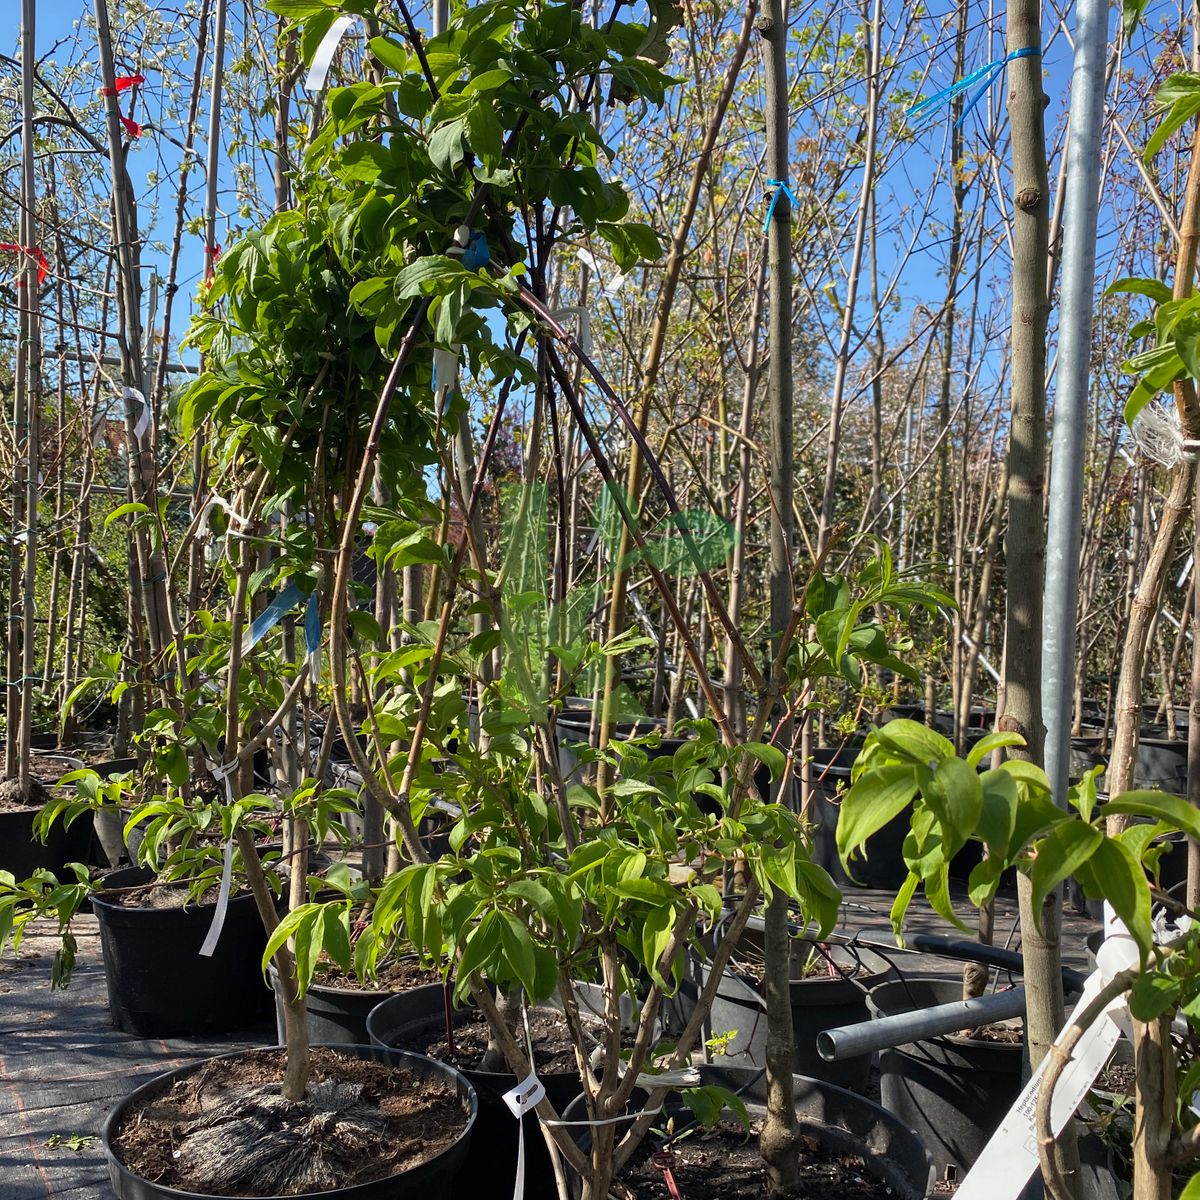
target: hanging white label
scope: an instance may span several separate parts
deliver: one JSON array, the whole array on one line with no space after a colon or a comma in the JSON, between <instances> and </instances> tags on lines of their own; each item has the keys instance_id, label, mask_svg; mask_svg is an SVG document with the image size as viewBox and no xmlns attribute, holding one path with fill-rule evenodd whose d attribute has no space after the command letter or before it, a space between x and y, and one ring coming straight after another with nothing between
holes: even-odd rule
<instances>
[{"instance_id":1,"label":"hanging white label","mask_svg":"<svg viewBox=\"0 0 1200 1200\"><path fill-rule=\"evenodd\" d=\"M534 1109L546 1095L545 1088L535 1074L531 1074L502 1096L503 1100L518 1122L518 1155L513 1200L523 1200L525 1179L525 1150L523 1117L525 1113Z\"/></svg>"},{"instance_id":2,"label":"hanging white label","mask_svg":"<svg viewBox=\"0 0 1200 1200\"><path fill-rule=\"evenodd\" d=\"M304 83L305 91L311 95L320 92L324 87L333 58L346 32L356 19L354 15L342 15L335 20L320 43L314 56Z\"/></svg>"},{"instance_id":3,"label":"hanging white label","mask_svg":"<svg viewBox=\"0 0 1200 1200\"><path fill-rule=\"evenodd\" d=\"M131 401L140 407L140 411L134 426L134 438L139 441L146 433L149 428L152 414L149 406L142 392L135 388L125 386L123 394L126 400Z\"/></svg>"},{"instance_id":4,"label":"hanging white label","mask_svg":"<svg viewBox=\"0 0 1200 1200\"><path fill-rule=\"evenodd\" d=\"M214 915L204 942L199 951L200 956L211 957L215 951L225 922L231 889L233 854L233 842L231 838L225 844L222 877Z\"/></svg>"}]
</instances>

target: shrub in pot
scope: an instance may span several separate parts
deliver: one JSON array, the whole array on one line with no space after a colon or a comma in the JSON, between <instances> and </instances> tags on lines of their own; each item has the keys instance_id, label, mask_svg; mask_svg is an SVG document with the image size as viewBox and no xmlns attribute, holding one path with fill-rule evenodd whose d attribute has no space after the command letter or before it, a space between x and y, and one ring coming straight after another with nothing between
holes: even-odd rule
<instances>
[{"instance_id":1,"label":"shrub in pot","mask_svg":"<svg viewBox=\"0 0 1200 1200\"><path fill-rule=\"evenodd\" d=\"M1067 810L1053 804L1049 782L1041 769L1019 759L1007 759L997 768L980 773L977 768L984 754L1024 743L1017 733L996 733L984 739L962 760L942 735L912 722L897 721L871 733L855 766L854 781L843 802L838 831L839 850L844 857L907 804L915 806L903 853L909 874L892 907L892 922L897 938L902 940L905 915L919 886L937 913L968 932L953 904L948 886L950 861L969 840L982 842L988 853L970 874L969 895L973 904L989 901L1004 870L1014 867L1029 877L1036 913L1054 888L1073 874L1089 897L1106 899L1126 929L1142 966L1121 973L1100 993L1105 1001L1132 988L1132 1013L1139 1021L1158 1020L1185 989L1184 957L1175 964L1176 982L1166 986L1158 970L1149 969L1165 952L1155 948L1147 870L1159 853L1155 845L1176 831L1200 832L1194 811L1181 799L1156 791L1131 791L1099 801L1094 770L1069 789ZM1115 814L1151 818L1108 837L1104 822ZM1053 1159L1047 1152L1052 1140L1040 1143L1043 1172L1057 1180ZM1054 1058L1043 1089L1043 1105L1056 1078L1065 1059ZM1162 1095L1139 1098L1161 1106ZM1148 1119L1162 1123L1162 1109Z\"/></svg>"},{"instance_id":2,"label":"shrub in pot","mask_svg":"<svg viewBox=\"0 0 1200 1200\"><path fill-rule=\"evenodd\" d=\"M577 1079L590 1115L621 1111L636 1085L684 1065L701 1029L698 1015L668 1053L657 1052L657 1014L682 977L683 948L698 935L697 916L720 913L720 862L742 850L753 878L765 889L781 888L824 928L836 917L839 895L825 874L808 861L801 824L788 810L733 791L738 777L747 790L756 763L764 758L777 765L781 756L761 744L729 750L706 722L669 758L652 758L634 741L581 752L587 764L607 766L613 783L544 796L538 788L529 745L554 746L545 734L546 710L533 711L499 687L491 688L480 724L489 741L481 750L462 737L437 782L444 796L458 803L462 815L451 831L449 856L410 863L384 884L371 915L377 945L400 926L430 963L446 963L457 1002L472 1001L487 1018L496 1049L515 1081L530 1075L520 1012L557 995L574 1052ZM604 1127L590 1155L584 1157L562 1126L550 1124L556 1151L582 1180L586 1195L605 1196L617 1157L631 1152L643 1129L617 1143ZM605 998L600 1024L585 1028L579 983L598 983ZM639 1015L630 1043L622 1050L622 998ZM544 1097L536 1111L547 1122L561 1121L561 1110ZM699 797L718 803L720 818L702 813ZM306 920L315 934L325 929L324 917ZM673 1090L677 1077L664 1074L664 1091Z\"/></svg>"}]
</instances>

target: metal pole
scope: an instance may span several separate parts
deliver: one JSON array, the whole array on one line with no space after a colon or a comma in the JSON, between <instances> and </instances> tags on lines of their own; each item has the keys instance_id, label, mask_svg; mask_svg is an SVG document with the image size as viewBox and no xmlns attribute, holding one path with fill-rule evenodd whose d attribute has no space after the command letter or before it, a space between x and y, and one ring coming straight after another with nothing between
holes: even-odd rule
<instances>
[{"instance_id":1,"label":"metal pole","mask_svg":"<svg viewBox=\"0 0 1200 1200\"><path fill-rule=\"evenodd\" d=\"M1075 56L1071 82L1060 308L1061 313L1054 408L1044 607L1042 701L1046 730L1045 764L1056 802L1065 808L1069 769L1071 710L1075 664L1079 560L1081 537L1083 473L1087 421L1101 154L1100 140L1105 101L1105 66L1110 0L1078 0L1076 7Z\"/></svg>"},{"instance_id":2,"label":"metal pole","mask_svg":"<svg viewBox=\"0 0 1200 1200\"><path fill-rule=\"evenodd\" d=\"M817 1034L816 1044L819 1055L826 1061L835 1061L932 1038L949 1035L1010 1019L1025 1016L1026 988L1019 987L969 1000L962 1000L823 1031Z\"/></svg>"}]
</instances>

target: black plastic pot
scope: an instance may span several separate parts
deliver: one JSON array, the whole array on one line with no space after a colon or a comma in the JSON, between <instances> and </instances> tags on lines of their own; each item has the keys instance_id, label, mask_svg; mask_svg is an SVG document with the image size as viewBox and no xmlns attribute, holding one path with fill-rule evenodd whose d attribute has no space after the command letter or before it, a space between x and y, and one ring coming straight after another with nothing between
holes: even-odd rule
<instances>
[{"instance_id":1,"label":"black plastic pot","mask_svg":"<svg viewBox=\"0 0 1200 1200\"><path fill-rule=\"evenodd\" d=\"M467 1197L504 1197L512 1194L516 1172L518 1137L516 1120L502 1098L518 1081L509 1073L462 1070L478 1094L479 1106L471 1158L461 1173L456 1195ZM392 996L376 1007L366 1021L372 1045L406 1049L434 1029L444 1029L444 987L435 983ZM556 1200L557 1194L552 1164L535 1113L523 1117L525 1145L525 1194L528 1200ZM581 1090L578 1071L560 1072L537 1072L548 1096L560 1113Z\"/></svg>"},{"instance_id":2,"label":"black plastic pot","mask_svg":"<svg viewBox=\"0 0 1200 1200\"><path fill-rule=\"evenodd\" d=\"M222 932L212 957L199 955L216 909L214 904L195 904L180 908L142 908L119 905L99 892L93 895L92 904L99 923L110 1009L117 1029L141 1036L187 1036L231 1031L263 1021L271 1011L272 997L263 979L260 962L267 938L253 898L248 892L230 899ZM151 870L132 866L109 874L104 881L105 888L134 887L154 879Z\"/></svg>"},{"instance_id":3,"label":"black plastic pot","mask_svg":"<svg viewBox=\"0 0 1200 1200\"><path fill-rule=\"evenodd\" d=\"M31 807L27 809L0 812L0 870L10 871L18 881L29 878L36 870L47 869L61 876L68 862L88 863L93 841L93 823L88 813L82 815L66 829L61 819L55 821L44 844L34 836L33 825L40 808Z\"/></svg>"},{"instance_id":4,"label":"black plastic pot","mask_svg":"<svg viewBox=\"0 0 1200 1200\"><path fill-rule=\"evenodd\" d=\"M932 1192L936 1176L933 1160L917 1135L881 1106L861 1096L819 1080L798 1075L792 1076L799 1135L810 1138L827 1151L862 1158L869 1172L889 1187L896 1200L925 1200ZM745 1101L752 1123L766 1118L767 1084L765 1071L741 1067L707 1065L700 1067L701 1085L725 1087ZM690 1124L694 1119L677 1098L668 1104L668 1113L676 1118L676 1124ZM586 1120L582 1095L566 1110L564 1120ZM586 1151L592 1144L585 1126L575 1139ZM628 1111L630 1122L637 1117L638 1111L633 1105ZM635 1093L635 1098L644 1103L645 1093Z\"/></svg>"},{"instance_id":5,"label":"black plastic pot","mask_svg":"<svg viewBox=\"0 0 1200 1200\"><path fill-rule=\"evenodd\" d=\"M433 1157L400 1174L339 1189L306 1193L306 1200L412 1200L441 1200L450 1196L453 1180L460 1170L471 1145L477 1109L475 1090L459 1072L426 1056L362 1045L335 1047L339 1051L355 1057L402 1065L419 1078L453 1083L469 1118L461 1136ZM154 1183L131 1173L114 1155L111 1140L120 1120L131 1107L142 1105L215 1060L207 1058L161 1075L130 1093L106 1119L101 1135L113 1189L119 1200L208 1200L207 1194L187 1192ZM250 1050L216 1058L232 1058L257 1051Z\"/></svg>"},{"instance_id":6,"label":"black plastic pot","mask_svg":"<svg viewBox=\"0 0 1200 1200\"><path fill-rule=\"evenodd\" d=\"M946 1036L883 1050L879 1059L881 1100L885 1108L914 1130L927 1146L941 1174L947 1166L953 1166L961 1177L971 1166L1021 1091L1023 1045ZM961 981L910 976L882 984L871 990L867 1003L874 1016L888 1016L962 999Z\"/></svg>"},{"instance_id":7,"label":"black plastic pot","mask_svg":"<svg viewBox=\"0 0 1200 1200\"><path fill-rule=\"evenodd\" d=\"M862 1093L867 1088L870 1072L869 1054L827 1063L816 1050L816 1036L825 1030L870 1019L865 990L884 982L892 973L889 964L870 951L831 947L826 952L848 972L861 964L867 971L851 980L840 975L791 979L790 992L794 1038L793 1069L796 1073ZM757 985L727 968L722 978L704 1027L706 1041L736 1030L736 1036L723 1045L720 1064L758 1069L766 1067L767 1021L765 998ZM793 942L793 975L800 975L812 949L811 942ZM741 946L761 945L761 932L748 928L742 936ZM696 961L697 987L702 987L710 977L708 963Z\"/></svg>"},{"instance_id":8,"label":"black plastic pot","mask_svg":"<svg viewBox=\"0 0 1200 1200\"><path fill-rule=\"evenodd\" d=\"M366 1045L372 1043L366 1024L370 1013L384 1001L396 993L390 990L333 987L313 982L305 994L305 1005L310 1042L328 1045ZM278 1044L285 1045L283 1003L275 984L278 977L274 964L269 964L268 973L275 996L275 1009Z\"/></svg>"},{"instance_id":9,"label":"black plastic pot","mask_svg":"<svg viewBox=\"0 0 1200 1200\"><path fill-rule=\"evenodd\" d=\"M914 703L898 703L890 706L881 713L880 725L893 720L902 719L912 720L920 724L926 724L926 710L923 705ZM933 729L947 737L953 737L954 717L952 713L939 710L934 715Z\"/></svg>"},{"instance_id":10,"label":"black plastic pot","mask_svg":"<svg viewBox=\"0 0 1200 1200\"><path fill-rule=\"evenodd\" d=\"M858 857L852 863L853 879L842 868L836 845L837 820L840 809L839 784L849 787L851 768L858 754L857 747L815 749L812 755L809 818L814 827L813 860L825 869L841 888L861 887L894 890L902 885L908 873L902 855L903 844L908 832L911 809L907 808L870 838L866 845L866 858Z\"/></svg>"}]
</instances>

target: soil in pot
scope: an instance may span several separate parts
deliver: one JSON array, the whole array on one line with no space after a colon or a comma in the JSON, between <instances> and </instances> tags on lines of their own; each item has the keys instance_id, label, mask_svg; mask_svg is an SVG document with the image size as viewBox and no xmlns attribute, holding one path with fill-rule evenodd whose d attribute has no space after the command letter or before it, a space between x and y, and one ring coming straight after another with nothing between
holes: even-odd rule
<instances>
[{"instance_id":1,"label":"soil in pot","mask_svg":"<svg viewBox=\"0 0 1200 1200\"><path fill-rule=\"evenodd\" d=\"M454 1046L448 1044L444 1020L406 1038L406 1047L427 1054L460 1070L508 1074L504 1057L489 1052L489 1027L485 1018L474 1008L456 1010L454 1014ZM537 1073L542 1076L576 1072L576 1060L566 1021L562 1014L552 1009L530 1009L528 1022Z\"/></svg>"},{"instance_id":2,"label":"soil in pot","mask_svg":"<svg viewBox=\"0 0 1200 1200\"><path fill-rule=\"evenodd\" d=\"M753 1124L749 1135L739 1123L722 1122L713 1128L695 1130L670 1145L675 1164L670 1168L680 1195L692 1200L763 1200L769 1193L767 1174L758 1146L759 1127ZM797 1200L894 1200L895 1193L888 1183L870 1174L862 1157L840 1154L824 1147L812 1137L800 1137L799 1186L791 1195ZM654 1163L658 1144L646 1139L621 1177L640 1200L671 1200L672 1196L663 1171Z\"/></svg>"},{"instance_id":3,"label":"soil in pot","mask_svg":"<svg viewBox=\"0 0 1200 1200\"><path fill-rule=\"evenodd\" d=\"M488 1052L488 1025L473 1007L454 1010L454 1051L447 1046L444 986L440 983L406 991L379 1004L367 1021L373 1044L417 1051L453 1065L475 1086L479 1099L479 1115L472 1141L472 1153L456 1184L455 1196L475 1200L480 1196L511 1195L517 1170L518 1124L502 1098L517 1082L500 1054ZM560 1113L580 1092L580 1079L563 1017L552 1009L535 1009L529 1013L535 1068L551 1102ZM523 1118L526 1162L526 1200L557 1200L553 1167L535 1115L528 1114Z\"/></svg>"},{"instance_id":4,"label":"soil in pot","mask_svg":"<svg viewBox=\"0 0 1200 1200\"><path fill-rule=\"evenodd\" d=\"M801 1156L802 1187L797 1195L815 1200L861 1200L885 1196L892 1200L926 1200L935 1178L931 1157L911 1129L875 1103L831 1084L797 1075L792 1080ZM686 1200L712 1197L766 1200L768 1190L756 1136L747 1134L727 1111L723 1138L709 1139L677 1096L667 1101L667 1117L674 1121L669 1132L677 1138L672 1148L679 1158L674 1174ZM763 1070L715 1065L700 1066L700 1084L720 1086L741 1097L747 1109L752 1131L759 1131L766 1119L768 1084ZM661 1200L669 1194L660 1170L639 1170L653 1152L661 1148L664 1135L652 1133L640 1147L623 1179L633 1184L637 1196ZM636 1091L623 1120L633 1120L648 1097ZM684 1186L678 1172L682 1165L695 1165L694 1187ZM590 1146L590 1130L580 1125L574 1138L586 1154ZM566 1120L585 1117L582 1096L568 1108ZM685 1164L689 1151L697 1154L695 1164Z\"/></svg>"},{"instance_id":5,"label":"soil in pot","mask_svg":"<svg viewBox=\"0 0 1200 1200\"><path fill-rule=\"evenodd\" d=\"M209 1196L284 1197L331 1191L396 1176L434 1158L462 1136L471 1117L451 1079L422 1076L409 1067L347 1055L331 1049L315 1049L306 1097L300 1102L284 1101L279 1088L286 1062L283 1050L265 1050L208 1060L184 1078L167 1078L157 1092L141 1096L119 1113L107 1135L111 1152L129 1172L156 1185Z\"/></svg>"}]
</instances>

